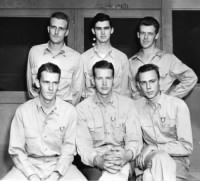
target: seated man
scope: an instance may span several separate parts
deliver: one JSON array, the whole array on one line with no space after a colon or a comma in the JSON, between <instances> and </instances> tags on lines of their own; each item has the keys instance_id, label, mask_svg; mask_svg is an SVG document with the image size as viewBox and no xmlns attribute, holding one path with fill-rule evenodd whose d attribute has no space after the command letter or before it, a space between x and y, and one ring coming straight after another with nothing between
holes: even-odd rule
<instances>
[{"instance_id":1,"label":"seated man","mask_svg":"<svg viewBox=\"0 0 200 181\"><path fill-rule=\"evenodd\" d=\"M112 63L103 60L94 64L92 69L96 91L94 95L86 99L77 105L78 117L77 146L78 151L84 164L88 166L85 173L86 177L90 180L103 180L107 181L112 180L118 180L122 181L128 180L130 169L130 162L134 160L139 153L142 146L141 131L134 104L131 99L118 94L112 91L114 76L114 68Z\"/></svg>"},{"instance_id":2,"label":"seated man","mask_svg":"<svg viewBox=\"0 0 200 181\"><path fill-rule=\"evenodd\" d=\"M59 85L61 71L57 66L51 63L47 63L40 66L37 76L37 85L40 89L39 96L25 103L18 108L12 121L10 135L9 153L14 163L14 167L12 169L2 180L9 181L19 180L20 181L36 181L42 180L44 181L73 180L85 181L86 179L72 163L76 151L75 146L75 140L77 120L77 114L75 108L70 104L62 100L58 97L55 96L58 89L58 83Z\"/></svg>"},{"instance_id":3,"label":"seated man","mask_svg":"<svg viewBox=\"0 0 200 181\"><path fill-rule=\"evenodd\" d=\"M136 159L136 164L143 172L143 179L142 175L138 176L137 180L150 181L175 181L186 180L191 181L192 177L189 171L189 157L192 152L193 148L191 124L190 113L187 106L184 101L176 97L175 97L161 93L160 88L160 76L159 71L157 66L152 64L146 64L140 67L136 75L136 81L141 92L143 96L143 98L137 101L137 106L139 113L143 136L144 144L143 148L141 152Z\"/></svg>"}]
</instances>

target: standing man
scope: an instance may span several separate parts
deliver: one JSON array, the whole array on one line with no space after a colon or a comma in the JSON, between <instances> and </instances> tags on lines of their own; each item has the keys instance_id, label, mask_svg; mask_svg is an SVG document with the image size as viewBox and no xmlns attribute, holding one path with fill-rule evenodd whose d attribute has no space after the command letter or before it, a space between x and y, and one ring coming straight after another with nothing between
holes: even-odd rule
<instances>
[{"instance_id":1,"label":"standing man","mask_svg":"<svg viewBox=\"0 0 200 181\"><path fill-rule=\"evenodd\" d=\"M130 58L130 74L132 94L133 99L137 99L141 97L140 93L138 89L135 81L135 77L138 69L142 65L151 63L156 65L159 67L160 75L160 87L161 91L167 94L181 98L185 97L193 88L197 82L197 77L193 70L186 65L181 62L175 55L167 53L163 51L156 47L156 42L159 36L159 27L160 27L159 23L155 18L151 17L145 17L140 20L137 32L137 36L140 42L142 48L137 54ZM179 83L174 84L176 80Z\"/></svg>"},{"instance_id":2,"label":"standing man","mask_svg":"<svg viewBox=\"0 0 200 181\"><path fill-rule=\"evenodd\" d=\"M62 12L56 12L51 15L49 25L47 28L49 35L49 42L44 44L33 46L30 50L28 58L27 71L27 83L28 93L30 98L36 97L38 94L38 88L35 83L36 81L36 77L38 69L43 63L51 62L59 66L61 70L61 76L60 83L58 89L57 95L64 100L73 104L78 103L80 99L82 90L82 84L83 80L82 67L80 64L80 54L74 50L69 47L65 45L64 39L68 36L69 30L69 19L67 15Z\"/></svg>"},{"instance_id":3,"label":"standing man","mask_svg":"<svg viewBox=\"0 0 200 181\"><path fill-rule=\"evenodd\" d=\"M153 64L146 64L140 67L136 75L136 79L139 87L144 98L137 100L137 107L139 111L140 121L142 129L144 144L143 148L136 160L136 164L140 169L144 171L142 176L138 176L138 181L143 177L143 181L179 181L184 180L193 181L192 177L189 171L189 156L191 155L193 148L192 133L191 126L190 113L186 104L184 101L176 97L164 94L160 89L160 76L159 71L157 66Z\"/></svg>"},{"instance_id":4,"label":"standing man","mask_svg":"<svg viewBox=\"0 0 200 181\"><path fill-rule=\"evenodd\" d=\"M77 114L75 108L70 104L57 97L56 95L59 85L61 74L59 67L51 63L46 63L39 68L35 82L39 88L39 96L26 102L18 108L12 121L10 133L9 153L14 163L12 170L1 180L6 181L16 180L21 181L62 181L69 180L86 181L85 177L80 172L72 163L75 153L76 155L75 141L77 118Z\"/></svg>"},{"instance_id":5,"label":"standing man","mask_svg":"<svg viewBox=\"0 0 200 181\"><path fill-rule=\"evenodd\" d=\"M117 94L112 90L114 78L115 77L114 66L109 62L103 60L94 64L92 70L94 79L94 83L96 91L95 94L86 99L77 105L78 117L77 147L78 151L85 166L86 173L85 174L89 180L113 181L114 180L127 181L130 173L130 164L140 152L142 146L141 131L139 125L137 114L135 110L135 106L133 102L130 98Z\"/></svg>"},{"instance_id":6,"label":"standing man","mask_svg":"<svg viewBox=\"0 0 200 181\"><path fill-rule=\"evenodd\" d=\"M85 80L83 93L82 96L84 98L94 94L94 84L92 74L92 66L97 62L103 59L108 61L112 63L115 69L115 73L113 91L123 95L130 96L130 91L128 82L128 78L129 64L127 56L123 53L112 46L110 40L111 36L114 32L114 28L113 28L111 19L110 18L107 14L99 13L93 18L92 24L92 28L91 30L96 40L95 46L91 48L85 52L81 55L81 60L83 64L84 70L84 76Z\"/></svg>"}]
</instances>

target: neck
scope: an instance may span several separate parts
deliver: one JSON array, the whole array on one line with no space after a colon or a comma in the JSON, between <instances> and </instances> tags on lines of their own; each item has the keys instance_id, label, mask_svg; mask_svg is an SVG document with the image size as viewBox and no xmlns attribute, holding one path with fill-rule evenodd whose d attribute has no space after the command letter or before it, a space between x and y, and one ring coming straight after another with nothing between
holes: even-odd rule
<instances>
[{"instance_id":1,"label":"neck","mask_svg":"<svg viewBox=\"0 0 200 181\"><path fill-rule=\"evenodd\" d=\"M142 53L145 55L149 55L149 56L153 54L154 54L155 50L157 49L155 45L153 46L152 46L148 48L144 48L142 49Z\"/></svg>"},{"instance_id":2,"label":"neck","mask_svg":"<svg viewBox=\"0 0 200 181\"><path fill-rule=\"evenodd\" d=\"M161 94L161 92L157 92L159 93L154 97L151 99L149 99L147 100L153 104L157 103L160 98Z\"/></svg>"},{"instance_id":3,"label":"neck","mask_svg":"<svg viewBox=\"0 0 200 181\"><path fill-rule=\"evenodd\" d=\"M144 62L147 62L151 61L153 56L154 56L157 49L155 46L152 46L152 47L144 49L144 48L140 51L142 52L141 56Z\"/></svg>"},{"instance_id":4,"label":"neck","mask_svg":"<svg viewBox=\"0 0 200 181\"><path fill-rule=\"evenodd\" d=\"M40 102L42 106L43 107L48 110L52 108L55 104L56 98L52 100L46 100L41 96L39 96Z\"/></svg>"},{"instance_id":5,"label":"neck","mask_svg":"<svg viewBox=\"0 0 200 181\"><path fill-rule=\"evenodd\" d=\"M51 50L55 52L61 50L64 45L64 42L60 43L57 44L50 41L49 44L50 51Z\"/></svg>"},{"instance_id":6,"label":"neck","mask_svg":"<svg viewBox=\"0 0 200 181\"><path fill-rule=\"evenodd\" d=\"M109 103L112 96L112 93L105 95L103 95L98 93L96 94L99 100L104 104L108 104L108 101Z\"/></svg>"},{"instance_id":7,"label":"neck","mask_svg":"<svg viewBox=\"0 0 200 181\"><path fill-rule=\"evenodd\" d=\"M111 46L110 42L101 43L97 42L96 43L96 49L100 51L109 51L107 50L111 48Z\"/></svg>"}]
</instances>

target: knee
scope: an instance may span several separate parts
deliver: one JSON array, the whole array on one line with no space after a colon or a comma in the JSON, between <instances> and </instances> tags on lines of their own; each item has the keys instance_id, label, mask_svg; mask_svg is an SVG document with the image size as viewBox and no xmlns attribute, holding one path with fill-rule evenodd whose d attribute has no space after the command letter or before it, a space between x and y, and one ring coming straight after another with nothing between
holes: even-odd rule
<instances>
[{"instance_id":1,"label":"knee","mask_svg":"<svg viewBox=\"0 0 200 181\"><path fill-rule=\"evenodd\" d=\"M163 151L158 151L152 158L152 163L155 162L159 162L163 164L169 164L170 168L172 169L176 169L176 164L172 157L167 153Z\"/></svg>"}]
</instances>

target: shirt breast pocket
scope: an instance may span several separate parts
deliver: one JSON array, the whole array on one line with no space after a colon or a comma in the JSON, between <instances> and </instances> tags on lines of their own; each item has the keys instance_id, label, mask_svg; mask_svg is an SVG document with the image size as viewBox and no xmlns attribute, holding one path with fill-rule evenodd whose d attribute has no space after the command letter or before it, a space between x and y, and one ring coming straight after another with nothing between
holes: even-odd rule
<instances>
[{"instance_id":1,"label":"shirt breast pocket","mask_svg":"<svg viewBox=\"0 0 200 181\"><path fill-rule=\"evenodd\" d=\"M95 123L95 125L91 123L91 124L88 125L91 136L94 143L95 144L97 144L103 141L104 139L104 128L102 124Z\"/></svg>"},{"instance_id":2,"label":"shirt breast pocket","mask_svg":"<svg viewBox=\"0 0 200 181\"><path fill-rule=\"evenodd\" d=\"M176 124L175 119L171 118L170 119L162 120L161 121L161 130L164 135L168 137L176 138Z\"/></svg>"},{"instance_id":3,"label":"shirt breast pocket","mask_svg":"<svg viewBox=\"0 0 200 181\"><path fill-rule=\"evenodd\" d=\"M117 123L113 124L113 137L117 142L122 143L124 141L125 129L122 123Z\"/></svg>"}]
</instances>

